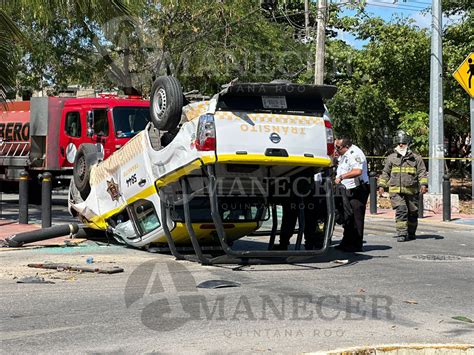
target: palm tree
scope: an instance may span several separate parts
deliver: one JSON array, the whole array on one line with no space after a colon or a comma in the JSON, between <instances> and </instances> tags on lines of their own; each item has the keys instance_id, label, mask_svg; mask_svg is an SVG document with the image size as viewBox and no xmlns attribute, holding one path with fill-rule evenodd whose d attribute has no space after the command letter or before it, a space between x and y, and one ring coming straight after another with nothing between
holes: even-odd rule
<instances>
[{"instance_id":1,"label":"palm tree","mask_svg":"<svg viewBox=\"0 0 474 355\"><path fill-rule=\"evenodd\" d=\"M21 42L26 43L26 40L20 31L3 9L0 9L0 58L3 58L0 62L0 103L4 103L6 99L6 93L11 90L15 83L14 66L14 60L17 50L15 43Z\"/></svg>"},{"instance_id":2,"label":"palm tree","mask_svg":"<svg viewBox=\"0 0 474 355\"><path fill-rule=\"evenodd\" d=\"M6 103L6 93L15 87L15 58L18 53L19 46L28 46L28 41L12 19L10 14L15 13L17 14L26 11L31 11L38 22L46 23L51 19L55 17L62 16L66 18L87 18L102 23L117 16L131 16L129 5L130 0L17 0L0 0L0 104Z\"/></svg>"}]
</instances>

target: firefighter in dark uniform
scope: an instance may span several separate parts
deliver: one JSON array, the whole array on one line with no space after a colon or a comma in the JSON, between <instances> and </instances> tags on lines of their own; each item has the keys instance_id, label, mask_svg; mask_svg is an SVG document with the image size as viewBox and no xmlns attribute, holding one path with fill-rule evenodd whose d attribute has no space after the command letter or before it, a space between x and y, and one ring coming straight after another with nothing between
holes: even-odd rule
<instances>
[{"instance_id":1,"label":"firefighter in dark uniform","mask_svg":"<svg viewBox=\"0 0 474 355\"><path fill-rule=\"evenodd\" d=\"M419 193L425 194L428 189L428 180L425 165L420 155L416 154L409 149L411 138L404 131L400 130L396 134L393 142L396 146L394 152L386 158L383 172L378 180L379 192L381 194L388 188L392 207L396 212L395 217L398 243L416 239L416 232L418 221L418 205Z\"/></svg>"}]
</instances>

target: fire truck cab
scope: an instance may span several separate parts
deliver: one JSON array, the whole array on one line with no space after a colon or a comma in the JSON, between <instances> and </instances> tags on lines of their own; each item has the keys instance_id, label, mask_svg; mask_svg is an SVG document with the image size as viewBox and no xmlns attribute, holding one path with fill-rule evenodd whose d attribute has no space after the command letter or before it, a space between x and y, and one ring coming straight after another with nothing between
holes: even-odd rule
<instances>
[{"instance_id":1,"label":"fire truck cab","mask_svg":"<svg viewBox=\"0 0 474 355\"><path fill-rule=\"evenodd\" d=\"M18 180L21 171L27 170L33 182L41 172L50 171L57 182L70 178L76 153L82 144L87 143L97 144L98 149L103 155L105 159L124 144L137 133L143 129L150 120L149 109L149 102L136 97L130 98L121 98L110 95L103 95L96 98L35 97L28 101L7 103L6 107L0 112L0 179L6 181Z\"/></svg>"}]
</instances>

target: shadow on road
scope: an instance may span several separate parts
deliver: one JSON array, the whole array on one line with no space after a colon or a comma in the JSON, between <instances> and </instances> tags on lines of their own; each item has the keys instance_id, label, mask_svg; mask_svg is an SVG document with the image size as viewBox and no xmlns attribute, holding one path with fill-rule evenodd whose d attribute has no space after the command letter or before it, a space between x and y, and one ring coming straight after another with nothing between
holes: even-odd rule
<instances>
[{"instance_id":1,"label":"shadow on road","mask_svg":"<svg viewBox=\"0 0 474 355\"><path fill-rule=\"evenodd\" d=\"M351 266L357 263L373 259L382 258L388 258L388 256L376 256L365 254L365 252L376 250L387 250L392 248L386 245L370 245L364 247L364 251L357 253L349 253L340 251L330 246L325 254L317 256L307 257L290 257L286 259L286 262L282 263L282 260L272 259L268 260L264 260L260 263L252 263L252 265L260 264L269 266L264 268L254 269L248 269L246 264L231 269L238 271L242 270L249 271L279 271L328 269ZM265 242L246 240L239 240L234 243L234 249L239 250L266 250L268 244ZM280 265L274 268L270 266L278 263ZM289 267L280 267L286 263ZM294 245L290 245L290 249L294 248Z\"/></svg>"},{"instance_id":2,"label":"shadow on road","mask_svg":"<svg viewBox=\"0 0 474 355\"><path fill-rule=\"evenodd\" d=\"M444 239L444 237L440 235L430 234L426 234L422 235L418 235L417 234L416 239L424 240L422 239L432 239L439 240Z\"/></svg>"},{"instance_id":3,"label":"shadow on road","mask_svg":"<svg viewBox=\"0 0 474 355\"><path fill-rule=\"evenodd\" d=\"M392 247L387 245L364 245L363 250L364 248L364 252L374 251L381 250L387 250L392 249Z\"/></svg>"}]
</instances>

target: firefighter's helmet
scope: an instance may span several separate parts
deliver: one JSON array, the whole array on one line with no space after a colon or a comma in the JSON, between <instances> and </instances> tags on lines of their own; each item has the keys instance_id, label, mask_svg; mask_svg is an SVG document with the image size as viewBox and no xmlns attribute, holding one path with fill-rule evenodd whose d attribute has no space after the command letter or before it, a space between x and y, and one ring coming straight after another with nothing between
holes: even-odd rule
<instances>
[{"instance_id":1,"label":"firefighter's helmet","mask_svg":"<svg viewBox=\"0 0 474 355\"><path fill-rule=\"evenodd\" d=\"M398 130L395 135L393 139L393 143L394 145L403 144L410 144L411 142L411 138L406 132L402 130Z\"/></svg>"}]
</instances>

